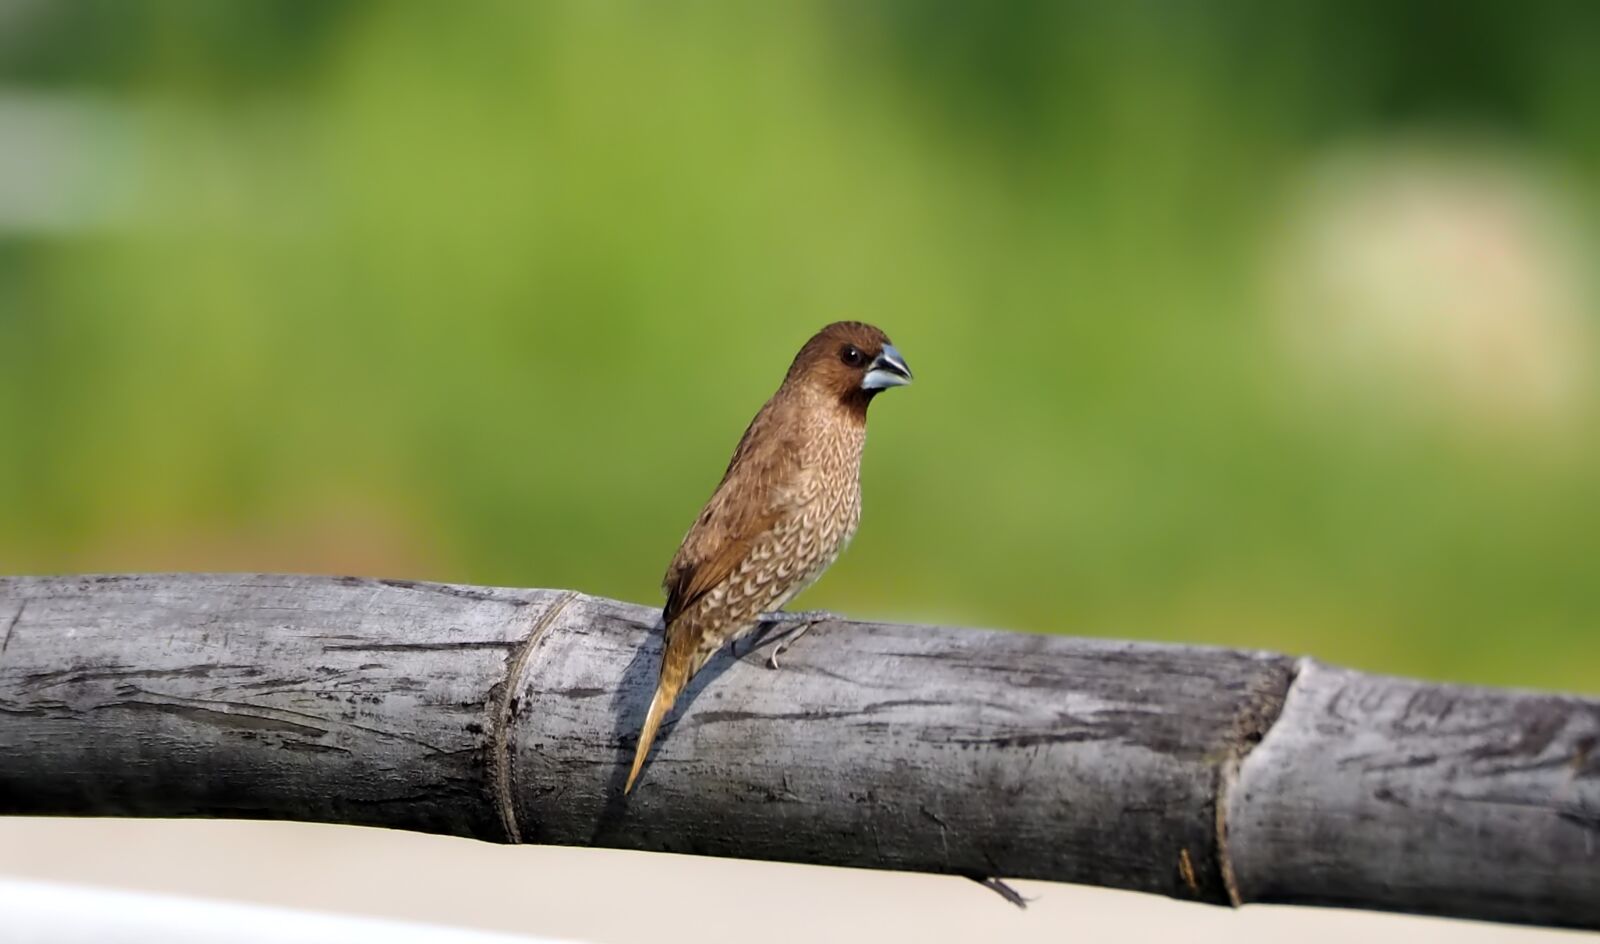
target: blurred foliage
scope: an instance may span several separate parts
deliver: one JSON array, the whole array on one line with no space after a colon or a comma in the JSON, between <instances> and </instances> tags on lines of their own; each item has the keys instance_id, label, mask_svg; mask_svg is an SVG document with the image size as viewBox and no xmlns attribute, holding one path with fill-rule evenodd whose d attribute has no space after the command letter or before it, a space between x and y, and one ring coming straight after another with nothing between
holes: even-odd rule
<instances>
[{"instance_id":1,"label":"blurred foliage","mask_svg":"<svg viewBox=\"0 0 1600 944\"><path fill-rule=\"evenodd\" d=\"M660 574L746 423L813 329L839 317L880 323L908 357L919 382L878 400L865 467L866 522L850 553L800 604L884 617L1283 649L1382 671L1600 692L1600 460L1593 384L1537 429L1407 407L1425 392L1360 376L1319 395L1274 328L1269 271L1315 166L1347 147L1427 139L1446 152L1487 145L1551 172L1557 202L1582 231L1600 198L1600 6L1583 3L1130 3L966 2L424 4L11 1L0 30L0 91L90 100L122 110L131 128L95 158L130 206L119 220L66 233L6 235L0 256L0 572L286 568L552 587L655 602Z\"/></svg>"}]
</instances>

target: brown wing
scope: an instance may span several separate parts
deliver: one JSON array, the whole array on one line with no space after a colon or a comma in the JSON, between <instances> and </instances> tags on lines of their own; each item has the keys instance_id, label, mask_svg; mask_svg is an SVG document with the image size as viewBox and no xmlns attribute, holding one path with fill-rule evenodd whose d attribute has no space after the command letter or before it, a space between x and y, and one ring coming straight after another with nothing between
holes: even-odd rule
<instances>
[{"instance_id":1,"label":"brown wing","mask_svg":"<svg viewBox=\"0 0 1600 944\"><path fill-rule=\"evenodd\" d=\"M770 530L795 504L794 486L799 466L799 449L774 415L774 404L769 402L756 416L741 439L723 479L682 542L664 577L663 588L667 596L663 622L669 627L683 611L724 580L745 559L755 541Z\"/></svg>"}]
</instances>

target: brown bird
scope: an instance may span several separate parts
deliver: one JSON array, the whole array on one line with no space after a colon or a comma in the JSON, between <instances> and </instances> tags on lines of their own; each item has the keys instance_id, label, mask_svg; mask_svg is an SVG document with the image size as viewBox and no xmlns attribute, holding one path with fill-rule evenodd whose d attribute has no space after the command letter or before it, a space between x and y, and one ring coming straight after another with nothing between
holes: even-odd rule
<instances>
[{"instance_id":1,"label":"brown bird","mask_svg":"<svg viewBox=\"0 0 1600 944\"><path fill-rule=\"evenodd\" d=\"M823 328L801 348L779 388L753 419L739 442L721 482L686 535L665 575L665 644L658 684L644 723L624 793L631 791L662 721L691 677L725 644L746 635L819 577L851 539L860 519L859 474L869 403L881 390L911 383L911 370L884 333L874 326L840 321Z\"/></svg>"}]
</instances>

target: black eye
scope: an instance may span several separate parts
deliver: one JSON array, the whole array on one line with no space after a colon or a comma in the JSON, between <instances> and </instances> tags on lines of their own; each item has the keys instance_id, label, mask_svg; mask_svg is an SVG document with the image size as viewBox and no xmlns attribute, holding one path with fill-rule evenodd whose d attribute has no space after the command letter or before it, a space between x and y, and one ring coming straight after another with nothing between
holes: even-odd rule
<instances>
[{"instance_id":1,"label":"black eye","mask_svg":"<svg viewBox=\"0 0 1600 944\"><path fill-rule=\"evenodd\" d=\"M853 368L858 368L864 365L867 359L863 352L852 345L846 345L841 351L841 360L847 365Z\"/></svg>"}]
</instances>

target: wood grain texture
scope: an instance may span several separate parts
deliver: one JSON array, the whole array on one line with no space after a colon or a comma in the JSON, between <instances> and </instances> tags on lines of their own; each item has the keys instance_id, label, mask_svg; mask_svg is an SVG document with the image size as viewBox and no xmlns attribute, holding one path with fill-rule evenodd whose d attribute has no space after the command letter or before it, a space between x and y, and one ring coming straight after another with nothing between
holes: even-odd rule
<instances>
[{"instance_id":1,"label":"wood grain texture","mask_svg":"<svg viewBox=\"0 0 1600 944\"><path fill-rule=\"evenodd\" d=\"M1081 882L1215 903L1294 901L1600 929L1600 703L1583 699L1447 686L1363 675L1263 653L873 623L821 623L788 653L782 671L720 653L685 691L632 798L620 790L659 659L658 610L578 594L349 578L254 575L162 575L0 579L0 813L278 818L423 830L497 841L587 845L851 866Z\"/></svg>"}]
</instances>

